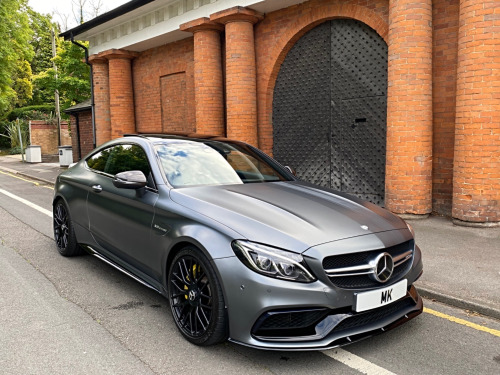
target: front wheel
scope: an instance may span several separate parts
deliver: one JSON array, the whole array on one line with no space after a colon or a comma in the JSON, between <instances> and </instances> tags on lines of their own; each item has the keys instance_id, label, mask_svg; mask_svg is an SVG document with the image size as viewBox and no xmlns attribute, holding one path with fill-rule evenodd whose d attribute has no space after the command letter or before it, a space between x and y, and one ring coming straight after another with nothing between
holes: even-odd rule
<instances>
[{"instance_id":1,"label":"front wheel","mask_svg":"<svg viewBox=\"0 0 500 375\"><path fill-rule=\"evenodd\" d=\"M223 295L221 287L215 273L206 257L197 249L193 247L186 247L176 255L169 269L168 280L169 297L172 314L177 327L185 338L192 343L201 346L213 345L225 341L228 337L227 320Z\"/></svg>"},{"instance_id":2,"label":"front wheel","mask_svg":"<svg viewBox=\"0 0 500 375\"><path fill-rule=\"evenodd\" d=\"M61 199L54 205L53 212L53 220L54 238L56 242L59 253L64 256L69 257L81 254L82 250L78 245L70 215L66 205Z\"/></svg>"}]
</instances>

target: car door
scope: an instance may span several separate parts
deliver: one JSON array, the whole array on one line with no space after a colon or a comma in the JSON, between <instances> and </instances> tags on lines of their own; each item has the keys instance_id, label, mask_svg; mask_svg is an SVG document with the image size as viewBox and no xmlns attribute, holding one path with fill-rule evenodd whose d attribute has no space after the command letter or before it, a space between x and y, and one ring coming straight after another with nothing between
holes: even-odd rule
<instances>
[{"instance_id":1,"label":"car door","mask_svg":"<svg viewBox=\"0 0 500 375\"><path fill-rule=\"evenodd\" d=\"M148 160L145 152L138 144L118 144L110 147L94 155L87 160L87 165L95 174L91 185L87 203L90 231L101 248L110 259L144 278L146 276L155 279L159 278L147 264L148 256L147 252L152 251L150 244L151 227L154 215L154 206L158 197ZM148 185L142 193L132 189L116 188L113 183L114 174L131 170L141 170L148 179Z\"/></svg>"}]
</instances>

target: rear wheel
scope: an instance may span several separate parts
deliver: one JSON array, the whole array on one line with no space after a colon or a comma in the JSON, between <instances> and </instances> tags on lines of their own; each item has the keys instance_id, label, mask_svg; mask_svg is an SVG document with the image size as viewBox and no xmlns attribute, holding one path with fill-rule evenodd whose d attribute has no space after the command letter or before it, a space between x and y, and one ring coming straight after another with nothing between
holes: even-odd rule
<instances>
[{"instance_id":1,"label":"rear wheel","mask_svg":"<svg viewBox=\"0 0 500 375\"><path fill-rule=\"evenodd\" d=\"M176 255L169 270L168 279L169 298L172 314L175 322L182 335L189 341L197 345L204 346L213 345L225 341L227 337L227 320L223 295L220 284L207 258L197 249L193 247L186 247Z\"/></svg>"},{"instance_id":2,"label":"rear wheel","mask_svg":"<svg viewBox=\"0 0 500 375\"><path fill-rule=\"evenodd\" d=\"M82 251L77 242L73 226L69 212L65 204L61 199L54 205L53 212L53 221L54 237L58 250L61 255L69 257L81 254Z\"/></svg>"}]
</instances>

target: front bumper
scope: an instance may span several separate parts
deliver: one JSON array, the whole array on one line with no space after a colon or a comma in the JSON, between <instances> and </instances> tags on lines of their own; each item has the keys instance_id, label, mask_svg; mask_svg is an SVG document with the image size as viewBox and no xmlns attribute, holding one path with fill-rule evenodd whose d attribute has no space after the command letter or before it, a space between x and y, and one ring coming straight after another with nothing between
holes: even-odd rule
<instances>
[{"instance_id":1,"label":"front bumper","mask_svg":"<svg viewBox=\"0 0 500 375\"><path fill-rule=\"evenodd\" d=\"M337 288L322 278L315 282L307 284L274 279L257 274L246 267L235 257L214 260L224 289L229 319L229 341L256 348L274 350L322 350L347 344L391 329L407 321L420 314L423 308L422 300L412 284L422 273L422 263L420 250L416 247L412 267L405 276L408 286L406 296L385 306L360 313L353 312L355 294L364 290L349 290ZM288 332L283 335L276 334L276 330L269 335L262 328L262 320L270 314L293 314L314 311L313 317L292 333Z\"/></svg>"}]
</instances>

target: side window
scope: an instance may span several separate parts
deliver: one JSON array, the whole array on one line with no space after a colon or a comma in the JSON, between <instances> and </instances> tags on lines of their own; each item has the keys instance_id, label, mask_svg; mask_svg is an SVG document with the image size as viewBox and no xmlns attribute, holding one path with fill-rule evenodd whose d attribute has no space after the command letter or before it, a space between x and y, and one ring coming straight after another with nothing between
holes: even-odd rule
<instances>
[{"instance_id":1,"label":"side window","mask_svg":"<svg viewBox=\"0 0 500 375\"><path fill-rule=\"evenodd\" d=\"M106 173L113 176L121 172L135 170L139 170L143 172L148 181L148 186L155 188L154 187L151 171L146 154L140 146L134 145L128 145L124 144L111 147L91 156L87 161L87 164L89 168Z\"/></svg>"},{"instance_id":2,"label":"side window","mask_svg":"<svg viewBox=\"0 0 500 375\"><path fill-rule=\"evenodd\" d=\"M112 148L106 164L104 172L113 175L121 172L133 170L141 170L147 178L150 173L150 169L146 154L140 146L134 145L119 145Z\"/></svg>"},{"instance_id":3,"label":"side window","mask_svg":"<svg viewBox=\"0 0 500 375\"><path fill-rule=\"evenodd\" d=\"M102 151L91 156L86 162L88 167L95 170L103 172L105 171L106 164L108 159L110 155L111 148L109 148Z\"/></svg>"}]
</instances>

